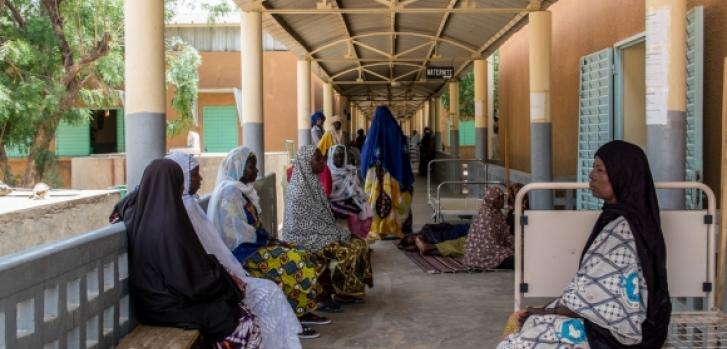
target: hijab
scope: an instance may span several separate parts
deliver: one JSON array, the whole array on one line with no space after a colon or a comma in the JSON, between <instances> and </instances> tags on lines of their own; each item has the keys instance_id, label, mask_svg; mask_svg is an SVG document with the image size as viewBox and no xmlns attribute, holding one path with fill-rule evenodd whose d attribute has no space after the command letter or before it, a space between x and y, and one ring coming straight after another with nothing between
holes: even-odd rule
<instances>
[{"instance_id":1,"label":"hijab","mask_svg":"<svg viewBox=\"0 0 727 349\"><path fill-rule=\"evenodd\" d=\"M671 312L671 303L668 289L666 263L666 249L660 223L660 212L653 180L646 155L638 146L622 141L612 141L602 146L594 155L604 162L609 179L617 200L615 204L604 203L602 211L584 248L581 259L601 231L607 224L621 216L627 220L633 234L640 263L647 286L648 294L647 317L642 326L643 339L640 344L633 346L623 346L606 330L586 321L589 344L593 349L610 348L660 348L666 339Z\"/></svg>"},{"instance_id":2,"label":"hijab","mask_svg":"<svg viewBox=\"0 0 727 349\"><path fill-rule=\"evenodd\" d=\"M397 123L389 109L385 106L377 106L374 119L365 141L361 156L361 162L360 173L362 178L367 177L367 172L377 161L381 161L383 167L393 178L397 180L403 190L407 190L413 185L414 179L410 159L408 153L408 143L398 123Z\"/></svg>"},{"instance_id":3,"label":"hijab","mask_svg":"<svg viewBox=\"0 0 727 349\"><path fill-rule=\"evenodd\" d=\"M336 130L335 126L333 124L336 122L342 123L342 119L341 116L337 115L333 115L330 119L330 129L328 130L332 135L333 140L334 144L342 144L343 134L343 127L341 127L341 129Z\"/></svg>"},{"instance_id":4,"label":"hijab","mask_svg":"<svg viewBox=\"0 0 727 349\"><path fill-rule=\"evenodd\" d=\"M235 188L241 192L248 201L254 205L259 214L261 211L259 196L252 183L243 183L239 180L243 177L248 162L254 154L248 147L237 147L229 152L219 167L215 188L209 203L209 216L213 218L218 218L217 212L219 211L222 198L222 193L229 187Z\"/></svg>"},{"instance_id":5,"label":"hijab","mask_svg":"<svg viewBox=\"0 0 727 349\"><path fill-rule=\"evenodd\" d=\"M317 148L312 145L306 145L301 148L294 162L295 169L285 195L285 208L282 238L287 241L300 246L307 250L318 251L331 243L339 241L346 242L350 239L350 233L336 225L334 217L328 205L328 200L325 195L317 174L313 173L310 162Z\"/></svg>"},{"instance_id":6,"label":"hijab","mask_svg":"<svg viewBox=\"0 0 727 349\"><path fill-rule=\"evenodd\" d=\"M209 254L214 255L225 268L241 279L248 277L248 273L243 269L237 260L221 239L217 229L198 203L196 196L190 193L186 186L183 196L183 203L192 224L195 232L205 250ZM185 185L189 183L191 179L190 173L194 168L198 168L199 164L192 155L180 152L173 152L165 158L167 158L176 162L182 169L184 176Z\"/></svg>"},{"instance_id":7,"label":"hijab","mask_svg":"<svg viewBox=\"0 0 727 349\"><path fill-rule=\"evenodd\" d=\"M479 212L472 222L465 243L464 264L471 268L484 270L493 269L497 267L507 258L513 255L514 250L512 237L509 234L509 229L504 216L499 209L495 207L495 203L503 194L500 188L496 187L489 187L486 191L485 196L480 206Z\"/></svg>"},{"instance_id":8,"label":"hijab","mask_svg":"<svg viewBox=\"0 0 727 349\"><path fill-rule=\"evenodd\" d=\"M216 341L233 332L238 324L240 313L238 305L242 299L242 295L217 260L206 253L199 240L184 207L180 190L184 182L182 169L174 161L166 159L156 159L145 169L133 208L124 214L124 220L127 230L130 265L130 286L135 308L135 315L142 324L200 329L207 339Z\"/></svg>"},{"instance_id":9,"label":"hijab","mask_svg":"<svg viewBox=\"0 0 727 349\"><path fill-rule=\"evenodd\" d=\"M354 203L361 211L359 218L364 219L371 217L372 213L368 201L368 197L361 187L356 167L348 163L348 153L345 146L341 145L334 145L329 151L327 163L332 175L332 191L328 198L332 202L339 202L352 199ZM337 167L334 160L337 149L342 149L344 156L344 163L342 167Z\"/></svg>"},{"instance_id":10,"label":"hijab","mask_svg":"<svg viewBox=\"0 0 727 349\"><path fill-rule=\"evenodd\" d=\"M311 127L317 126L317 121L323 118L324 118L324 114L322 112L318 111L318 112L313 113L310 118L311 122Z\"/></svg>"}]
</instances>

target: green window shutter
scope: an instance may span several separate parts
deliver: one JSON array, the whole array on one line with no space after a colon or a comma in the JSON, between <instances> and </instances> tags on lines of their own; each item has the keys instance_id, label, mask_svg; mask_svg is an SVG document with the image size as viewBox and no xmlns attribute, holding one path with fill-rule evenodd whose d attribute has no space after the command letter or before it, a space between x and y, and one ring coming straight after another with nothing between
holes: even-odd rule
<instances>
[{"instance_id":1,"label":"green window shutter","mask_svg":"<svg viewBox=\"0 0 727 349\"><path fill-rule=\"evenodd\" d=\"M580 58L579 112L578 157L577 177L579 182L587 182L593 164L595 153L600 146L612 140L613 136L612 124L613 116L613 51L611 47ZM602 201L592 196L590 190L577 190L577 209L601 209Z\"/></svg>"},{"instance_id":2,"label":"green window shutter","mask_svg":"<svg viewBox=\"0 0 727 349\"><path fill-rule=\"evenodd\" d=\"M28 153L27 149L23 149L16 147L10 147L6 148L6 153L8 157L16 157L14 158L21 157L25 157L29 154Z\"/></svg>"},{"instance_id":3,"label":"green window shutter","mask_svg":"<svg viewBox=\"0 0 727 349\"><path fill-rule=\"evenodd\" d=\"M203 118L204 152L227 152L238 146L238 141L237 112L235 106L209 106L203 108Z\"/></svg>"},{"instance_id":4,"label":"green window shutter","mask_svg":"<svg viewBox=\"0 0 727 349\"><path fill-rule=\"evenodd\" d=\"M465 121L460 121L460 128L459 132L460 138L460 145L466 146L470 146L475 144L474 120L469 120Z\"/></svg>"},{"instance_id":5,"label":"green window shutter","mask_svg":"<svg viewBox=\"0 0 727 349\"><path fill-rule=\"evenodd\" d=\"M703 161L703 80L704 20L703 7L699 6L689 11L687 15L687 70L686 87L687 95L686 118L687 127L686 144L686 172L685 177L687 181L702 181ZM690 189L685 192L686 209L696 209L702 207L702 196L700 190Z\"/></svg>"},{"instance_id":6,"label":"green window shutter","mask_svg":"<svg viewBox=\"0 0 727 349\"><path fill-rule=\"evenodd\" d=\"M90 155L91 151L90 146L90 125L89 120L85 119L77 124L71 124L63 120L59 125L56 132L56 154L59 156L85 156Z\"/></svg>"},{"instance_id":7,"label":"green window shutter","mask_svg":"<svg viewBox=\"0 0 727 349\"><path fill-rule=\"evenodd\" d=\"M117 152L121 153L125 152L125 118L124 109L117 109L116 116L116 130L117 148Z\"/></svg>"}]
</instances>

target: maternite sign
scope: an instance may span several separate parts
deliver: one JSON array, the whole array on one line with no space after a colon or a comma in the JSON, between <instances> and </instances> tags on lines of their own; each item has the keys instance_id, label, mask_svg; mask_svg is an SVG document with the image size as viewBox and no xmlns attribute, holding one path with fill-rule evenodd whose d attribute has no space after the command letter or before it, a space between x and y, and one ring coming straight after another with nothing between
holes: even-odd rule
<instances>
[{"instance_id":1,"label":"maternite sign","mask_svg":"<svg viewBox=\"0 0 727 349\"><path fill-rule=\"evenodd\" d=\"M451 79L454 74L454 67L450 66L441 66L439 67L427 67L426 71L426 75L427 79Z\"/></svg>"}]
</instances>

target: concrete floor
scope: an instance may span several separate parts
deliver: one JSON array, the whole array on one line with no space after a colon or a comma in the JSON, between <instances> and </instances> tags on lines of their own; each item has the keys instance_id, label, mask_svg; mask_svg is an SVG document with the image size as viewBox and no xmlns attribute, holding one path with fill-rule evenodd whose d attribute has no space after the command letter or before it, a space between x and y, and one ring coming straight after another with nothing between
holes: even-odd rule
<instances>
[{"instance_id":1,"label":"concrete floor","mask_svg":"<svg viewBox=\"0 0 727 349\"><path fill-rule=\"evenodd\" d=\"M343 314L323 314L334 320L332 325L314 327L321 333L321 338L302 341L305 349L332 349L397 348L414 349L437 348L469 349L494 348L499 341L505 321L512 311L513 273L509 272L466 274L425 274L389 241L379 241L373 245L374 288L367 290L366 303L345 306ZM426 203L426 180L418 176L413 207L415 231L430 219L431 210Z\"/></svg>"}]
</instances>

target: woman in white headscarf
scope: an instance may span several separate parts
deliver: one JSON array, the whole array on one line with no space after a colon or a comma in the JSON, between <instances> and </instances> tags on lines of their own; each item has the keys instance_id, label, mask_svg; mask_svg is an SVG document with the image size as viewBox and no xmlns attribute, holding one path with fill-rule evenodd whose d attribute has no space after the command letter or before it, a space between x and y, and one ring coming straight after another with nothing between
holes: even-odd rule
<instances>
[{"instance_id":1,"label":"woman in white headscarf","mask_svg":"<svg viewBox=\"0 0 727 349\"><path fill-rule=\"evenodd\" d=\"M329 197L331 204L331 210L339 217L347 218L349 229L353 234L365 239L367 236L370 228L373 211L368 201L368 196L362 188L356 167L348 164L347 153L346 147L342 145L335 145L328 151L328 166L332 175L332 191Z\"/></svg>"},{"instance_id":2,"label":"woman in white headscarf","mask_svg":"<svg viewBox=\"0 0 727 349\"><path fill-rule=\"evenodd\" d=\"M184 186L183 203L197 236L206 252L215 256L224 267L231 273L244 281L247 285L245 296L245 303L249 305L256 316L261 329L263 349L297 349L302 347L298 336L299 332L304 336L310 336L311 330L303 331L299 322L281 289L274 283L268 280L250 277L240 265L222 241L216 229L197 201L196 193L199 189L202 178L199 174L199 165L192 155L180 152L174 152L166 157L176 162L182 168L184 176Z\"/></svg>"},{"instance_id":3,"label":"woman in white headscarf","mask_svg":"<svg viewBox=\"0 0 727 349\"><path fill-rule=\"evenodd\" d=\"M207 215L217 229L225 245L244 268L253 276L271 280L281 286L296 314L303 324L327 324L331 321L312 313L318 306L318 298L322 291L317 279L320 269L306 252L295 248L271 237L263 227L259 216L261 212L259 198L253 184L257 176L257 159L251 149L239 147L232 150L225 158L219 168L215 189L209 202Z\"/></svg>"}]
</instances>

